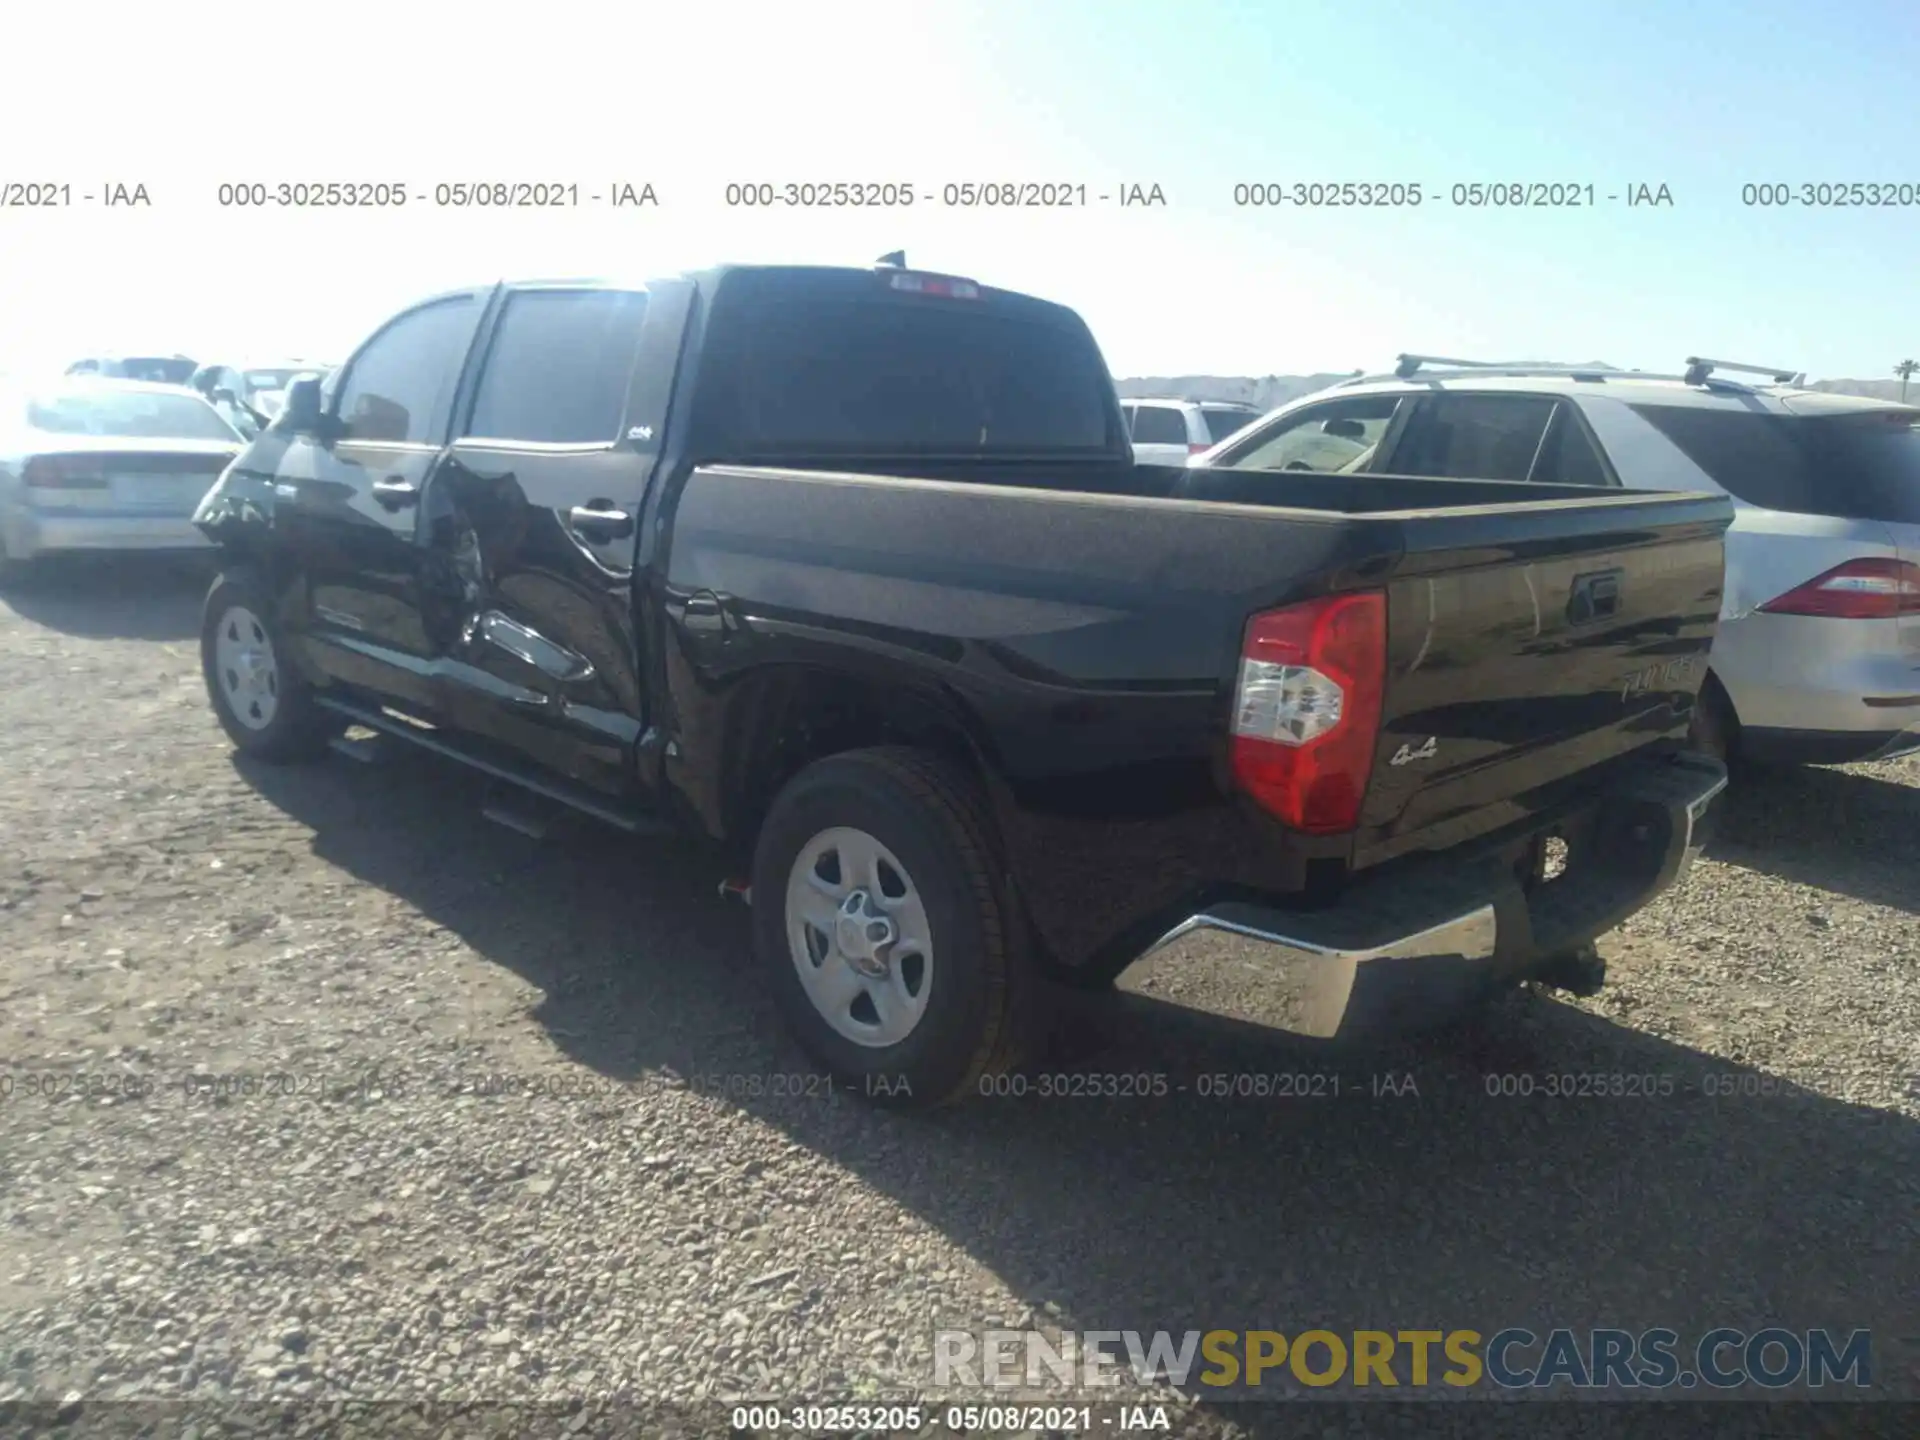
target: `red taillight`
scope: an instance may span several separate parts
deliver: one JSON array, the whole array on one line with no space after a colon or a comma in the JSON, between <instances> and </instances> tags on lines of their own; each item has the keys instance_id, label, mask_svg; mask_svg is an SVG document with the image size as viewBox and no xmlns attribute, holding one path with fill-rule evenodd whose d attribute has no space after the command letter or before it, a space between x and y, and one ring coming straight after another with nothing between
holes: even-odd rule
<instances>
[{"instance_id":1,"label":"red taillight","mask_svg":"<svg viewBox=\"0 0 1920 1440\"><path fill-rule=\"evenodd\" d=\"M1236 781L1256 802L1294 829L1313 834L1343 833L1357 826L1377 743L1384 687L1386 639L1386 600L1380 591L1336 596L1254 615L1246 626L1234 706L1231 760Z\"/></svg>"},{"instance_id":2,"label":"red taillight","mask_svg":"<svg viewBox=\"0 0 1920 1440\"><path fill-rule=\"evenodd\" d=\"M1920 567L1908 561L1881 557L1853 559L1758 607L1764 613L1830 618L1887 618L1920 613Z\"/></svg>"},{"instance_id":3,"label":"red taillight","mask_svg":"<svg viewBox=\"0 0 1920 1440\"><path fill-rule=\"evenodd\" d=\"M36 489L105 489L109 482L96 464L83 458L67 456L35 456L26 462L21 471L24 486Z\"/></svg>"}]
</instances>

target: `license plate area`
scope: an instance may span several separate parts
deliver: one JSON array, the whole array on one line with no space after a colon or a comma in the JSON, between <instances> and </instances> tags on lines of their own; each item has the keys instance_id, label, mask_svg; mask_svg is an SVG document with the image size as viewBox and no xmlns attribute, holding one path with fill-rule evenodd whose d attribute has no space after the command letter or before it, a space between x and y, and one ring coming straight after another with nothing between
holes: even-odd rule
<instances>
[{"instance_id":1,"label":"license plate area","mask_svg":"<svg viewBox=\"0 0 1920 1440\"><path fill-rule=\"evenodd\" d=\"M139 472L115 472L109 478L110 489L116 504L122 508L160 513L190 513L211 486L214 477L204 474Z\"/></svg>"}]
</instances>

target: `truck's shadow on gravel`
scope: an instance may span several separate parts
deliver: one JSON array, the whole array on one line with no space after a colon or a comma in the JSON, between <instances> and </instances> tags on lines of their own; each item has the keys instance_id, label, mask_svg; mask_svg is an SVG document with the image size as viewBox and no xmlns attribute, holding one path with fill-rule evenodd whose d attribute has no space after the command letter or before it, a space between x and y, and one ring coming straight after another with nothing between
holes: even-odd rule
<instances>
[{"instance_id":1,"label":"truck's shadow on gravel","mask_svg":"<svg viewBox=\"0 0 1920 1440\"><path fill-rule=\"evenodd\" d=\"M1707 855L1713 859L1859 900L1920 914L1920 789L1863 769L1811 767L1739 774L1725 794Z\"/></svg>"},{"instance_id":2,"label":"truck's shadow on gravel","mask_svg":"<svg viewBox=\"0 0 1920 1440\"><path fill-rule=\"evenodd\" d=\"M1160 1099L990 1098L925 1119L878 1113L853 1100L775 1096L769 1077L804 1070L748 965L746 912L714 896L718 870L687 851L592 830L540 843L474 821L475 782L434 765L406 763L371 776L336 761L312 770L246 772L266 797L315 831L315 852L364 881L402 897L546 993L534 1013L564 1053L607 1076L739 1077L732 1103L928 1222L1026 1300L1080 1329L1343 1328L1672 1327L1690 1340L1713 1326L1873 1329L1878 1393L1920 1393L1920 1380L1897 1338L1917 1333L1912 1259L1920 1250L1920 1132L1905 1118L1804 1092L1758 1072L1537 997L1518 997L1469 1040L1428 1041L1389 1055L1316 1051L1265 1029L1130 993L1062 1003L1060 1070L1167 1077ZM1338 1098L1203 1098L1200 1076L1337 1075ZM1550 1099L1551 1076L1598 1076L1601 1095ZM982 1324L978 1316L940 1314L931 1289L926 1323Z\"/></svg>"},{"instance_id":3,"label":"truck's shadow on gravel","mask_svg":"<svg viewBox=\"0 0 1920 1440\"><path fill-rule=\"evenodd\" d=\"M202 604L214 573L214 561L194 555L133 554L81 554L47 557L0 597L0 603L32 623L67 634L90 639L126 639L168 642L195 638L200 634Z\"/></svg>"}]
</instances>

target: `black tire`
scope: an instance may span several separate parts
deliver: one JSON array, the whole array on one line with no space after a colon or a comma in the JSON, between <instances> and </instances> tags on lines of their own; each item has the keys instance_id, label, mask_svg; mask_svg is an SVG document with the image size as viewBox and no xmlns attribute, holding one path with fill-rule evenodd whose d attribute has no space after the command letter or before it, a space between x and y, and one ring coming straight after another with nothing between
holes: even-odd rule
<instances>
[{"instance_id":1,"label":"black tire","mask_svg":"<svg viewBox=\"0 0 1920 1440\"><path fill-rule=\"evenodd\" d=\"M211 586L204 605L201 650L203 676L215 715L233 744L244 754L272 763L293 763L316 758L325 751L332 737L344 729L345 722L316 704L311 690L290 662L290 651L275 621L269 591L253 571L244 568L223 571ZM273 655L274 677L273 704L263 723L249 723L237 712L245 697L236 698L234 676L223 673L218 657L221 626L228 626L231 638L238 639L235 607L249 612L259 624L255 636L264 638Z\"/></svg>"},{"instance_id":2,"label":"black tire","mask_svg":"<svg viewBox=\"0 0 1920 1440\"><path fill-rule=\"evenodd\" d=\"M777 796L757 839L753 875L755 949L782 1013L804 1050L843 1085L881 1106L926 1110L978 1092L982 1077L1012 1068L1029 1041L1035 991L1019 947L986 805L974 781L960 768L923 751L889 747L850 752L817 762L797 775ZM913 1030L884 1049L857 1043L837 1031L807 995L789 941L786 900L789 877L807 845L824 831L840 827L858 828L898 857L926 911L932 955L925 1008Z\"/></svg>"}]
</instances>

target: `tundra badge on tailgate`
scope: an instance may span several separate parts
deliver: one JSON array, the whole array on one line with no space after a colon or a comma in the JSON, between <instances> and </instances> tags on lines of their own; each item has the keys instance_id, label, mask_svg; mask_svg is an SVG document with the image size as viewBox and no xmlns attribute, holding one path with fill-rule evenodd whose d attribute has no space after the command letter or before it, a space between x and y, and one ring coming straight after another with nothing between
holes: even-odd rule
<instances>
[{"instance_id":1,"label":"tundra badge on tailgate","mask_svg":"<svg viewBox=\"0 0 1920 1440\"><path fill-rule=\"evenodd\" d=\"M1628 674L1621 683L1620 697L1623 702L1635 695L1658 689L1665 690L1678 688L1690 680L1698 662L1698 656L1690 656L1660 664L1652 665Z\"/></svg>"}]
</instances>

